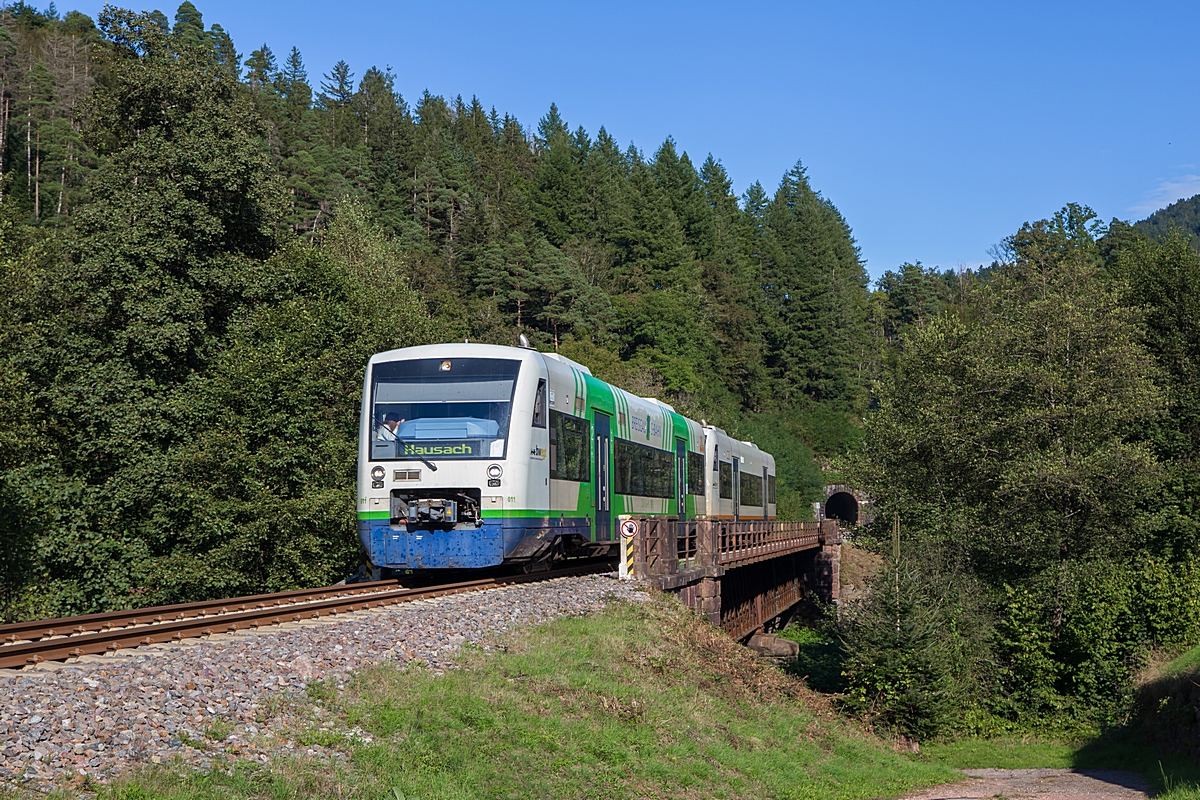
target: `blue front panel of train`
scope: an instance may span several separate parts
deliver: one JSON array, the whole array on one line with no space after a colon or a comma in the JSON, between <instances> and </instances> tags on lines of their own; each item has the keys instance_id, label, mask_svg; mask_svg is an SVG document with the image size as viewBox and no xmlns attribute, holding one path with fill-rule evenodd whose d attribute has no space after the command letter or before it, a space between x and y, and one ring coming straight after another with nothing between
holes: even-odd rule
<instances>
[{"instance_id":1,"label":"blue front panel of train","mask_svg":"<svg viewBox=\"0 0 1200 800\"><path fill-rule=\"evenodd\" d=\"M487 521L480 528L446 529L394 528L385 520L359 521L360 539L366 543L371 564L392 569L430 569L479 568L500 565L525 537L550 528L562 533L577 531L587 536L587 519L520 518Z\"/></svg>"},{"instance_id":2,"label":"blue front panel of train","mask_svg":"<svg viewBox=\"0 0 1200 800\"><path fill-rule=\"evenodd\" d=\"M369 556L372 564L393 569L432 569L479 568L499 565L503 559L501 521L489 522L478 528L445 530L438 528L422 529L392 528L387 521L363 521L359 526L369 525Z\"/></svg>"}]
</instances>

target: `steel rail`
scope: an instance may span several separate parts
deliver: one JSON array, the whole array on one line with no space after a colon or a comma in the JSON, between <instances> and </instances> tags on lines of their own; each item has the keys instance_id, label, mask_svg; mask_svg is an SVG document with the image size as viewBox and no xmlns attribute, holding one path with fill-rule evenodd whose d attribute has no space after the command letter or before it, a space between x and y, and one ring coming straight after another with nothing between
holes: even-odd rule
<instances>
[{"instance_id":1,"label":"steel rail","mask_svg":"<svg viewBox=\"0 0 1200 800\"><path fill-rule=\"evenodd\" d=\"M152 626L85 633L67 637L26 641L0 646L0 668L18 668L39 663L185 639L319 618L400 603L492 588L610 570L612 564L605 562L525 575L489 578L430 587L386 589L357 596L346 596L283 607L266 607L230 612L213 617L196 617L162 622Z\"/></svg>"},{"instance_id":2,"label":"steel rail","mask_svg":"<svg viewBox=\"0 0 1200 800\"><path fill-rule=\"evenodd\" d=\"M196 617L240 611L269 603L275 606L304 603L320 597L371 593L399 586L398 581L392 580L340 585L207 601L202 601L53 619L31 621L0 625L0 643L51 638L128 627L150 625Z\"/></svg>"}]
</instances>

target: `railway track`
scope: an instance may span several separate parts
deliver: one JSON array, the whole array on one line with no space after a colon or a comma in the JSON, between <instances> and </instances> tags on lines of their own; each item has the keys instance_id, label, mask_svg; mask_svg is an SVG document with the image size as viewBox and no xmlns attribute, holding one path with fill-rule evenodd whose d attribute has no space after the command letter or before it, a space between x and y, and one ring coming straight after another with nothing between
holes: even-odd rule
<instances>
[{"instance_id":1,"label":"railway track","mask_svg":"<svg viewBox=\"0 0 1200 800\"><path fill-rule=\"evenodd\" d=\"M394 580L319 588L49 620L34 621L0 626L0 668L20 668L48 661L58 661L117 650L321 618L405 602L609 570L613 567L608 559L535 574L491 577L433 586L405 587Z\"/></svg>"}]
</instances>

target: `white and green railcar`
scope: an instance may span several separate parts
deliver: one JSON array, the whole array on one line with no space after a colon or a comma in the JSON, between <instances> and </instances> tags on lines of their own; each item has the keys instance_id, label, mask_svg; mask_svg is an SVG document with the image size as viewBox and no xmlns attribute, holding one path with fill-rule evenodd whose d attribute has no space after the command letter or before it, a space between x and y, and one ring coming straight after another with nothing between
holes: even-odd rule
<instances>
[{"instance_id":1,"label":"white and green railcar","mask_svg":"<svg viewBox=\"0 0 1200 800\"><path fill-rule=\"evenodd\" d=\"M364 384L359 453L358 531L373 572L488 567L507 563L530 564L565 556L604 552L618 540L617 522L622 516L688 518L774 519L774 459L751 444L730 439L723 431L686 419L665 403L633 395L593 377L587 368L561 356L523 348L464 343L404 348L371 357Z\"/></svg>"}]
</instances>

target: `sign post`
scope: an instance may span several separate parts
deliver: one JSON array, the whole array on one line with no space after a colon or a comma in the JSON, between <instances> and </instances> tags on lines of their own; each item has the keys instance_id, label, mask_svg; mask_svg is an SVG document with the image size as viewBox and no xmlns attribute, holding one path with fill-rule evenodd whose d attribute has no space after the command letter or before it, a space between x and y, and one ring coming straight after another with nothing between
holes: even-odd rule
<instances>
[{"instance_id":1,"label":"sign post","mask_svg":"<svg viewBox=\"0 0 1200 800\"><path fill-rule=\"evenodd\" d=\"M634 559L635 555L634 538L639 530L636 520L628 519L621 522L620 527L620 548L619 579L631 581L634 577Z\"/></svg>"}]
</instances>

